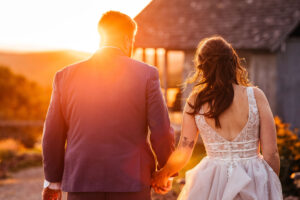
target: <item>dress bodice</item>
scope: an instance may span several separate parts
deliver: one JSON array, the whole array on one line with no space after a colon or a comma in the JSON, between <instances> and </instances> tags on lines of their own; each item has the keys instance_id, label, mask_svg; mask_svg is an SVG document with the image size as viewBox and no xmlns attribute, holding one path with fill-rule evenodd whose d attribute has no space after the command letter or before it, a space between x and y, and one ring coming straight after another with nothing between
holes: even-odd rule
<instances>
[{"instance_id":1,"label":"dress bodice","mask_svg":"<svg viewBox=\"0 0 300 200\"><path fill-rule=\"evenodd\" d=\"M230 174L230 168L234 167L235 161L244 160L250 159L258 156L259 152L259 116L256 102L254 94L252 87L247 87L247 92L249 108L248 120L246 124L241 131L235 138L234 140L230 141L226 139L219 134L209 125L207 123L203 115L199 114L195 116L196 123L204 143L207 155L210 158L226 161L229 165L229 169L228 173ZM202 108L199 113L203 113Z\"/></svg>"}]
</instances>

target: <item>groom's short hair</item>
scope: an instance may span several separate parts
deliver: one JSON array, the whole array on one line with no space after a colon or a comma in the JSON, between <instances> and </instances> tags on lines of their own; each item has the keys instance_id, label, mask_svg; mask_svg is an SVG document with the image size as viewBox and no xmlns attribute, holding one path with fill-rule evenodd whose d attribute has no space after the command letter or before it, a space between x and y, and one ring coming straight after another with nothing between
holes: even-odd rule
<instances>
[{"instance_id":1,"label":"groom's short hair","mask_svg":"<svg viewBox=\"0 0 300 200\"><path fill-rule=\"evenodd\" d=\"M104 34L107 38L111 38L118 37L126 35L133 38L136 33L137 27L136 23L132 18L127 15L117 11L109 11L105 13L104 13L99 21L98 26L98 32L103 36Z\"/></svg>"}]
</instances>

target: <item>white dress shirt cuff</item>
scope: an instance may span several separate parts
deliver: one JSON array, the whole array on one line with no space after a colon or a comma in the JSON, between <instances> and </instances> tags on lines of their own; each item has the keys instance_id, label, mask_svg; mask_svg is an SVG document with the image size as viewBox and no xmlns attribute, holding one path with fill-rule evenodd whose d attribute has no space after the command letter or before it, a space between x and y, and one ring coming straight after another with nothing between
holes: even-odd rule
<instances>
[{"instance_id":1,"label":"white dress shirt cuff","mask_svg":"<svg viewBox=\"0 0 300 200\"><path fill-rule=\"evenodd\" d=\"M61 183L60 182L52 183L48 181L45 179L44 182L44 188L47 188L48 187L53 190L61 190Z\"/></svg>"}]
</instances>

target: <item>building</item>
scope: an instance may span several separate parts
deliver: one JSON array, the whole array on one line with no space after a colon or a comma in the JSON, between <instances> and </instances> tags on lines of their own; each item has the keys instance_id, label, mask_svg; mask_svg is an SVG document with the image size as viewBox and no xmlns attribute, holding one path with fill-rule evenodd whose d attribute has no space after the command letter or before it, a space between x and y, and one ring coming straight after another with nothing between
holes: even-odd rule
<instances>
[{"instance_id":1,"label":"building","mask_svg":"<svg viewBox=\"0 0 300 200\"><path fill-rule=\"evenodd\" d=\"M138 31L136 39L136 56L145 61L158 67L161 74L162 83L170 108L177 97L182 97L173 91L179 91L178 84L182 82L193 69L193 56L198 43L203 38L214 35L220 35L230 42L237 51L241 58L245 58L245 65L248 70L251 81L265 92L274 113L279 116L286 122L291 123L293 127L300 127L300 11L300 0L227 0L223 1L217 0L153 0L148 6L137 15L135 19L138 25ZM183 92L183 99L187 96L187 92Z\"/></svg>"}]
</instances>

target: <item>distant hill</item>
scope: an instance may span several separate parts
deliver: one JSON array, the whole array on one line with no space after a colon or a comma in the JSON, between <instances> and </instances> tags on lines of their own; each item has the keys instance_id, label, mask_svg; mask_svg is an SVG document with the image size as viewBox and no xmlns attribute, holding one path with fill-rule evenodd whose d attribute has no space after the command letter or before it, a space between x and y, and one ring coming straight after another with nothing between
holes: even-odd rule
<instances>
[{"instance_id":1,"label":"distant hill","mask_svg":"<svg viewBox=\"0 0 300 200\"><path fill-rule=\"evenodd\" d=\"M73 63L75 63L88 58L92 54L84 52L69 50L43 51L25 52L16 52L10 51L0 50L0 66L5 66L10 68L15 73L23 75L27 78L31 80L35 81L43 86L51 86L52 84L53 77L56 71L60 69Z\"/></svg>"}]
</instances>

